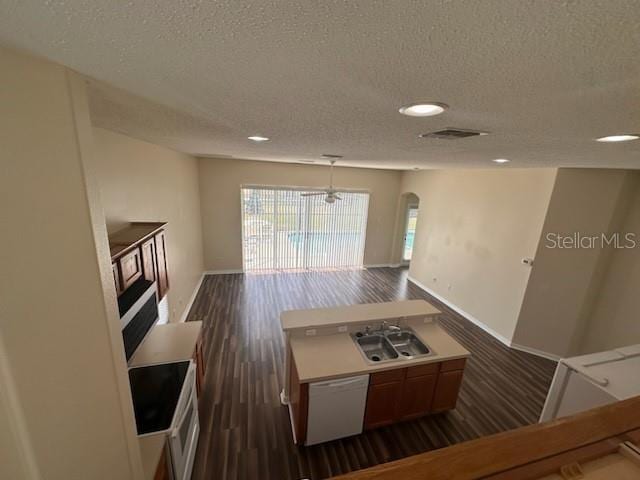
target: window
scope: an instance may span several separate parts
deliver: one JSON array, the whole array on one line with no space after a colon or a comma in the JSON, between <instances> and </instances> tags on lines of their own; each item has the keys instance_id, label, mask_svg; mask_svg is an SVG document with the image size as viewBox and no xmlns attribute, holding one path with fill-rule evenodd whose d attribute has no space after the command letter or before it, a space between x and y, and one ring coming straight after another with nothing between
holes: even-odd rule
<instances>
[{"instance_id":1,"label":"window","mask_svg":"<svg viewBox=\"0 0 640 480\"><path fill-rule=\"evenodd\" d=\"M341 199L332 204L325 203L325 195L304 196L305 193L318 193L320 190L299 189L280 187L242 187L243 265L245 271L345 268L362 266L364 250L369 194L361 192L338 192Z\"/></svg>"}]
</instances>

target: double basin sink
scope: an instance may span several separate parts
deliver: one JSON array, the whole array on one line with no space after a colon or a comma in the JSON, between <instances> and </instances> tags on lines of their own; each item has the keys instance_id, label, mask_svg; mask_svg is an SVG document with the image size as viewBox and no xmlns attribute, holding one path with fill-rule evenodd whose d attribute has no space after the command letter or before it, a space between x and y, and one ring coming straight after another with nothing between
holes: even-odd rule
<instances>
[{"instance_id":1,"label":"double basin sink","mask_svg":"<svg viewBox=\"0 0 640 480\"><path fill-rule=\"evenodd\" d=\"M412 359L428 355L432 353L428 346L421 341L410 328L405 328L400 330L387 330L370 333L357 332L351 335L353 340L362 354L369 363L377 363L405 359Z\"/></svg>"}]
</instances>

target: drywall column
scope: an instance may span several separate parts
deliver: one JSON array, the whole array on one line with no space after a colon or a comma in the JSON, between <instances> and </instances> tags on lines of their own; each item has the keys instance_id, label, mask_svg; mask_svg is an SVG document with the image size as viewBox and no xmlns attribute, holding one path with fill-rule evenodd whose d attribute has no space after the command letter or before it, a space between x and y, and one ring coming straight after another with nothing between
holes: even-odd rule
<instances>
[{"instance_id":1,"label":"drywall column","mask_svg":"<svg viewBox=\"0 0 640 480\"><path fill-rule=\"evenodd\" d=\"M589 248L591 241L584 242L581 248L565 248L572 245L570 239L564 248L558 248L559 235L572 238L577 234L584 238L610 234L618 230L627 211L636 178L624 170L584 169L559 169L545 220L533 267L526 290L513 340L514 345L538 352L563 357L581 353L580 346L586 325L601 287L603 276L614 248L604 246L600 240L594 242L593 248Z\"/></svg>"},{"instance_id":2,"label":"drywall column","mask_svg":"<svg viewBox=\"0 0 640 480\"><path fill-rule=\"evenodd\" d=\"M10 463L0 462L0 478L61 480L142 479L142 469L127 381L109 262L108 248L101 208L93 176L91 130L83 80L65 68L11 50L0 48L0 145L0 221L2 228L0 291L0 370L0 426L11 420L10 428L0 428L0 446L11 445L17 457Z\"/></svg>"}]
</instances>

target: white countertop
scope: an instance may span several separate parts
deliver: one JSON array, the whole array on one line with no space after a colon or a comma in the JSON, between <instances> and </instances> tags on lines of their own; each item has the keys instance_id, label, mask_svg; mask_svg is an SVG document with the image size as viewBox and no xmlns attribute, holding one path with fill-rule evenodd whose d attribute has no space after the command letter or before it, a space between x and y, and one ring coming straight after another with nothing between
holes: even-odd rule
<instances>
[{"instance_id":1,"label":"white countertop","mask_svg":"<svg viewBox=\"0 0 640 480\"><path fill-rule=\"evenodd\" d=\"M129 367L133 367L161 363L166 363L192 359L196 343L201 331L202 325L202 321L195 321L193 322L172 323L154 326L139 347L136 350L129 362Z\"/></svg>"},{"instance_id":2,"label":"white countertop","mask_svg":"<svg viewBox=\"0 0 640 480\"><path fill-rule=\"evenodd\" d=\"M369 373L468 357L470 353L442 329L435 320L415 320L407 323L417 335L431 350L434 354L410 360L401 358L397 360L384 363L368 363L348 333L341 333L304 337L290 337L291 354L297 370L300 382L305 383L360 374Z\"/></svg>"}]
</instances>

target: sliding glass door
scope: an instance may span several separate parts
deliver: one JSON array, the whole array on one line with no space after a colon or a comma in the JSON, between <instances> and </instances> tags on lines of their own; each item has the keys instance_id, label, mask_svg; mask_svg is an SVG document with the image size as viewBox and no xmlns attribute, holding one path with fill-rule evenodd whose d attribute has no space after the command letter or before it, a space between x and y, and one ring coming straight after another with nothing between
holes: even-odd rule
<instances>
[{"instance_id":1,"label":"sliding glass door","mask_svg":"<svg viewBox=\"0 0 640 480\"><path fill-rule=\"evenodd\" d=\"M241 192L243 236L242 240L244 271L251 271L346 268L362 266L365 241L369 194L360 192L339 192L340 200L326 204L324 195L305 196L309 193L318 193L318 190L306 190L281 187L243 187Z\"/></svg>"}]
</instances>

